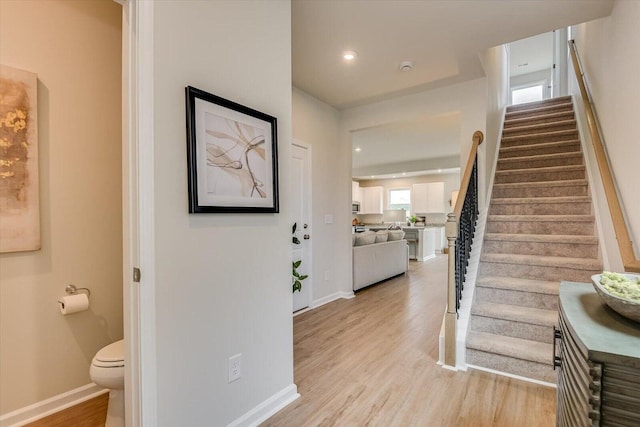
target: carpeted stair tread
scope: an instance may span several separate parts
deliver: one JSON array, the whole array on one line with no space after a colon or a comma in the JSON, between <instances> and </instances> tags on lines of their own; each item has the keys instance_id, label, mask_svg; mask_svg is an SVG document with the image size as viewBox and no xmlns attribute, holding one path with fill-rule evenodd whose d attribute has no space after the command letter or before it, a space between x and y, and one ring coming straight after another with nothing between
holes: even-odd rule
<instances>
[{"instance_id":1,"label":"carpeted stair tread","mask_svg":"<svg viewBox=\"0 0 640 427\"><path fill-rule=\"evenodd\" d=\"M550 128L553 129L560 127L575 127L576 123L576 119L571 119L567 120L563 120L545 123L538 123L534 124L517 126L505 128L503 131L503 135L509 135L513 133L520 133L524 132L533 133L543 133L548 132Z\"/></svg>"},{"instance_id":2,"label":"carpeted stair tread","mask_svg":"<svg viewBox=\"0 0 640 427\"><path fill-rule=\"evenodd\" d=\"M496 171L496 175L515 174L531 173L548 172L557 172L573 170L584 170L586 166L582 165L562 165L560 166L553 166L543 167L532 169L530 168L516 169L500 170Z\"/></svg>"},{"instance_id":3,"label":"carpeted stair tread","mask_svg":"<svg viewBox=\"0 0 640 427\"><path fill-rule=\"evenodd\" d=\"M539 114L524 116L526 117L515 117L506 119L504 123L505 128L513 126L517 126L526 123L535 122L540 120L544 120L549 122L553 121L555 122L575 118L574 113L572 109L567 111L549 112L543 112Z\"/></svg>"},{"instance_id":4,"label":"carpeted stair tread","mask_svg":"<svg viewBox=\"0 0 640 427\"><path fill-rule=\"evenodd\" d=\"M574 152L555 153L549 154L544 154L532 155L516 157L509 157L497 160L499 164L510 163L515 162L530 161L537 160L535 161L546 160L550 160L564 158L569 158L578 157L582 158L582 154L579 150Z\"/></svg>"},{"instance_id":5,"label":"carpeted stair tread","mask_svg":"<svg viewBox=\"0 0 640 427\"><path fill-rule=\"evenodd\" d=\"M559 291L559 282L553 281L536 280L502 276L486 276L477 280L476 286L480 287L500 289L510 290L533 293L552 295L558 295Z\"/></svg>"},{"instance_id":6,"label":"carpeted stair tread","mask_svg":"<svg viewBox=\"0 0 640 427\"><path fill-rule=\"evenodd\" d=\"M533 134L520 135L510 136L502 136L502 142L510 142L532 140L539 140L551 137L567 137L567 139L574 139L577 135L577 130L573 129L568 130L564 130L545 132Z\"/></svg>"},{"instance_id":7,"label":"carpeted stair tread","mask_svg":"<svg viewBox=\"0 0 640 427\"><path fill-rule=\"evenodd\" d=\"M500 154L505 154L513 152L523 151L530 150L542 150L546 148L556 147L561 146L572 146L580 143L579 139L569 139L565 141L536 143L524 145L520 145L505 147L500 148Z\"/></svg>"},{"instance_id":8,"label":"carpeted stair tread","mask_svg":"<svg viewBox=\"0 0 640 427\"><path fill-rule=\"evenodd\" d=\"M540 109L545 107L558 105L561 104L572 106L572 98L569 96L559 97L551 98L539 101L535 101L513 105L508 106L506 110L507 113L518 111L528 110L535 109Z\"/></svg>"},{"instance_id":9,"label":"carpeted stair tread","mask_svg":"<svg viewBox=\"0 0 640 427\"><path fill-rule=\"evenodd\" d=\"M533 197L515 198L494 198L491 200L491 204L527 204L532 203L543 204L566 203L590 203L592 199L588 196L558 196L556 197L539 197L531 198Z\"/></svg>"},{"instance_id":10,"label":"carpeted stair tread","mask_svg":"<svg viewBox=\"0 0 640 427\"><path fill-rule=\"evenodd\" d=\"M523 266L555 267L582 270L602 270L602 264L598 259L548 256L492 253L481 254L481 262L505 264L515 264Z\"/></svg>"},{"instance_id":11,"label":"carpeted stair tread","mask_svg":"<svg viewBox=\"0 0 640 427\"><path fill-rule=\"evenodd\" d=\"M557 311L523 306L518 305L502 304L490 302L482 302L475 305L472 310L472 315L487 317L534 325L549 326L557 325L557 321L558 315Z\"/></svg>"},{"instance_id":12,"label":"carpeted stair tread","mask_svg":"<svg viewBox=\"0 0 640 427\"><path fill-rule=\"evenodd\" d=\"M588 181L585 179L577 179L573 180L542 181L523 182L507 183L500 183L494 184L494 189L499 188L525 188L540 187L544 188L559 187L586 186L588 185Z\"/></svg>"},{"instance_id":13,"label":"carpeted stair tread","mask_svg":"<svg viewBox=\"0 0 640 427\"><path fill-rule=\"evenodd\" d=\"M594 215L488 215L487 222L584 222L586 223L594 221Z\"/></svg>"},{"instance_id":14,"label":"carpeted stair tread","mask_svg":"<svg viewBox=\"0 0 640 427\"><path fill-rule=\"evenodd\" d=\"M599 239L595 236L585 235L561 235L553 234L555 235L543 234L520 234L498 233L485 233L485 240L492 241L502 241L525 242L548 243L560 243L583 244L597 244Z\"/></svg>"},{"instance_id":15,"label":"carpeted stair tread","mask_svg":"<svg viewBox=\"0 0 640 427\"><path fill-rule=\"evenodd\" d=\"M551 344L511 337L476 331L469 331L467 339L467 348L473 349L485 352L504 355L518 359L530 361L543 364L550 364L551 359L553 352L553 348Z\"/></svg>"}]
</instances>

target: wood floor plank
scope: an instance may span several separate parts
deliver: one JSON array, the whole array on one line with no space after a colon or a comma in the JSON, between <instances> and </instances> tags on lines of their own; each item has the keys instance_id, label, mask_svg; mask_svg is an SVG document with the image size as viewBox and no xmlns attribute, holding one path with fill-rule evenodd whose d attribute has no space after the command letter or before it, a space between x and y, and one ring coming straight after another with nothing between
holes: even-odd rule
<instances>
[{"instance_id":1,"label":"wood floor plank","mask_svg":"<svg viewBox=\"0 0 640 427\"><path fill-rule=\"evenodd\" d=\"M555 426L555 389L479 371L455 372L443 369L436 364L438 356L438 339L446 298L447 255L440 255L426 262L411 262L409 273L358 292L355 299L336 301L294 317L294 347L295 381L302 397L265 422L263 426L283 427L314 426L474 426Z\"/></svg>"},{"instance_id":2,"label":"wood floor plank","mask_svg":"<svg viewBox=\"0 0 640 427\"><path fill-rule=\"evenodd\" d=\"M106 393L89 400L28 424L24 427L104 427L105 425L108 404L109 394Z\"/></svg>"}]
</instances>

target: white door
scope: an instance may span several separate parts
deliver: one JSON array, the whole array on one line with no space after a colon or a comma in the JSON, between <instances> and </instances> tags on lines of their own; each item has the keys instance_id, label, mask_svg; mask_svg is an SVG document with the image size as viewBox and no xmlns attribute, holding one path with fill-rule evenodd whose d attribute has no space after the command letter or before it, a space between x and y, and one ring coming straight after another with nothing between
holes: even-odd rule
<instances>
[{"instance_id":1,"label":"white door","mask_svg":"<svg viewBox=\"0 0 640 427\"><path fill-rule=\"evenodd\" d=\"M292 170L291 181L293 216L296 227L295 237L297 237L298 244L292 242L292 262L302 261L296 270L300 275L307 275L307 278L301 281L301 290L293 292L293 312L298 311L310 306L312 291L311 286L313 278L311 274L311 214L310 203L311 197L310 148L296 141L292 146Z\"/></svg>"}]
</instances>

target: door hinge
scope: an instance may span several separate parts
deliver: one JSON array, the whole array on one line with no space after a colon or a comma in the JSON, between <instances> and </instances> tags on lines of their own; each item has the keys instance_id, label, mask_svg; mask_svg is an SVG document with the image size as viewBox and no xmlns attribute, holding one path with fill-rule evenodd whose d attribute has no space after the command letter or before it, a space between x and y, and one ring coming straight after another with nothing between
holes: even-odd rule
<instances>
[{"instance_id":1,"label":"door hinge","mask_svg":"<svg viewBox=\"0 0 640 427\"><path fill-rule=\"evenodd\" d=\"M139 283L141 278L141 272L139 268L138 267L134 267L133 270L133 281L137 283Z\"/></svg>"}]
</instances>

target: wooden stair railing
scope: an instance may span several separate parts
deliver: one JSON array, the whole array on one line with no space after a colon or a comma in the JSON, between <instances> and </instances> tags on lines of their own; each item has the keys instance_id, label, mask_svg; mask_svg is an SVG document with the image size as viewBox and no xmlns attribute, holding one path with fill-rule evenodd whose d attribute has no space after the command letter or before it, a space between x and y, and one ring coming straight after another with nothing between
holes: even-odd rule
<instances>
[{"instance_id":1,"label":"wooden stair railing","mask_svg":"<svg viewBox=\"0 0 640 427\"><path fill-rule=\"evenodd\" d=\"M574 39L569 41L569 48L573 66L580 89L584 104L588 127L592 142L606 197L620 253L625 271L632 272L640 272L640 260L635 257L631 239L625 220L624 214L619 200L610 166L606 154L599 126L597 121L593 104L589 94L582 65L580 61Z\"/></svg>"},{"instance_id":2,"label":"wooden stair railing","mask_svg":"<svg viewBox=\"0 0 640 427\"><path fill-rule=\"evenodd\" d=\"M464 278L466 273L474 233L479 211L478 206L478 176L477 153L479 145L483 142L484 136L481 131L475 131L472 138L473 143L461 182L460 188L453 213L448 214L448 219L446 225L446 234L448 241L448 274L447 307L445 315L445 333L444 366L456 367L456 325L458 314L458 310L462 294Z\"/></svg>"}]
</instances>

